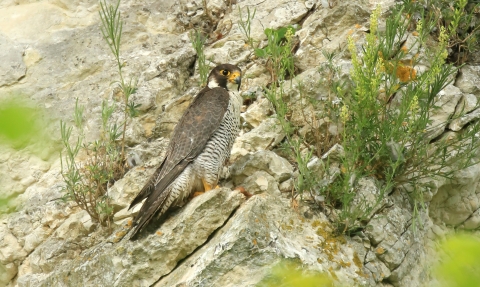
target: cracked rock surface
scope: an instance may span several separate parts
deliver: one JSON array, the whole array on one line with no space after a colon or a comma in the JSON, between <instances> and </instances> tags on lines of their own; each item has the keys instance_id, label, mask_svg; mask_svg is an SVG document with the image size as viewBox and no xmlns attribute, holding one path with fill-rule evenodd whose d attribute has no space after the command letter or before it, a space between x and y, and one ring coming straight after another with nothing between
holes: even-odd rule
<instances>
[{"instance_id":1,"label":"cracked rock surface","mask_svg":"<svg viewBox=\"0 0 480 287\"><path fill-rule=\"evenodd\" d=\"M336 234L331 219L335 214L322 206L322 198L307 193L291 198L298 172L295 164L282 156L281 150L285 135L263 89L271 82L271 75L262 59L255 58L239 26L240 8L244 20L247 7L257 10L250 35L262 45L266 44L264 29L296 25L298 45L295 55L297 73L285 90L291 99L289 119L307 139L310 135L304 128L314 124L322 131L336 136L342 131L337 127L325 129L325 120L318 117L312 105L298 91L297 83L301 80L305 95L320 100L328 96L328 87L322 87L319 66L326 60L322 51L333 52L345 46L347 37L355 25L362 34L369 28L369 14L379 3L385 12L395 1L340 1L331 7L330 1L306 0L225 1L221 0L155 1L121 0L120 9L124 20L121 55L126 78L138 78L138 90L132 96L141 113L129 123L126 135L128 157L137 164L123 177L108 187L115 214L110 230L92 221L86 212L60 199L64 194L59 153L54 145L42 148L41 153L33 153L31 149L0 148L0 200L9 199L8 213L0 216L0 286L255 286L272 275L272 268L285 260L295 261L305 270L324 273L345 286L426 286L430 280L429 257L436 241L457 229L476 230L480 227L480 165L457 171L451 180L429 179L423 192L425 207L415 219L412 215L413 206L407 191L394 188L364 219L365 228L349 236ZM43 110L49 119L43 131L56 142L60 141L60 120L73 124L72 116L76 101L85 108L85 142L96 140L101 132L101 102L116 103L117 68L100 31L99 4L98 0L2 0L0 6L0 100L6 95L22 96L30 104ZM205 54L211 67L226 62L240 66L243 72L242 93L247 99L241 116L242 131L236 140L221 183L223 187L194 198L182 208L172 211L165 220L149 225L136 242L122 239L133 214L126 208L161 162L171 133L181 115L200 89L197 58L188 36L195 29L207 32ZM443 89L434 100L439 107L433 114L427 137L434 138L454 136L480 117L480 65L469 63L462 67L454 82ZM340 175L343 147L337 144L323 154L313 157L308 164L323 184ZM367 202L373 204L379 196L378 179L360 178L354 206ZM351 73L350 57L340 54L337 61L341 78ZM120 121L123 117L117 113L112 116Z\"/></svg>"}]
</instances>

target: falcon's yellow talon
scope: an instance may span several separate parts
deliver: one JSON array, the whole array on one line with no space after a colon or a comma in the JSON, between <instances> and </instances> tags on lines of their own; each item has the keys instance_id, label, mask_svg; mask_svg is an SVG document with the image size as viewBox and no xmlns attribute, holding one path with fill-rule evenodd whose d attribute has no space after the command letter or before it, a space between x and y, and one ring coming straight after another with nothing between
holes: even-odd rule
<instances>
[{"instance_id":1,"label":"falcon's yellow talon","mask_svg":"<svg viewBox=\"0 0 480 287\"><path fill-rule=\"evenodd\" d=\"M203 179L202 178L203 187L204 185L204 190L205 192L215 189L220 188L220 186L218 185L215 186L215 188L211 188L213 187L211 186Z\"/></svg>"},{"instance_id":2,"label":"falcon's yellow talon","mask_svg":"<svg viewBox=\"0 0 480 287\"><path fill-rule=\"evenodd\" d=\"M205 193L204 192L198 191L196 192L194 192L191 196L191 198L193 198L201 195Z\"/></svg>"},{"instance_id":3,"label":"falcon's yellow talon","mask_svg":"<svg viewBox=\"0 0 480 287\"><path fill-rule=\"evenodd\" d=\"M212 190L212 188L203 178L202 181L204 187L204 191L206 192Z\"/></svg>"}]
</instances>

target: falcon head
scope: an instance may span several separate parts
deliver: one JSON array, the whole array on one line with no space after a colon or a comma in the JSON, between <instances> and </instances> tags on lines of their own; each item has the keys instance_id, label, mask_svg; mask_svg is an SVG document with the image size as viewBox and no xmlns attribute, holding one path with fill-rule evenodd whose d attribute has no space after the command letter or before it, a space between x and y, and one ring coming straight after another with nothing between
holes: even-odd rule
<instances>
[{"instance_id":1,"label":"falcon head","mask_svg":"<svg viewBox=\"0 0 480 287\"><path fill-rule=\"evenodd\" d=\"M224 88L227 90L239 90L241 83L241 69L234 65L228 64L221 64L214 68L210 73L208 78L207 85L209 88L220 87Z\"/></svg>"}]
</instances>

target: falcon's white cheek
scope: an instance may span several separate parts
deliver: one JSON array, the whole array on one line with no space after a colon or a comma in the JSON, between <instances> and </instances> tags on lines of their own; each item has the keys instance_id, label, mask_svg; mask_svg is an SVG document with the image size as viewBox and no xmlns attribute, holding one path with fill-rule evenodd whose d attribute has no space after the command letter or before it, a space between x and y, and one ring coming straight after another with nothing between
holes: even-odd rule
<instances>
[{"instance_id":1,"label":"falcon's white cheek","mask_svg":"<svg viewBox=\"0 0 480 287\"><path fill-rule=\"evenodd\" d=\"M216 88L214 87L219 87L219 83L217 82L215 78L211 78L213 79L209 79L207 86L211 89Z\"/></svg>"}]
</instances>

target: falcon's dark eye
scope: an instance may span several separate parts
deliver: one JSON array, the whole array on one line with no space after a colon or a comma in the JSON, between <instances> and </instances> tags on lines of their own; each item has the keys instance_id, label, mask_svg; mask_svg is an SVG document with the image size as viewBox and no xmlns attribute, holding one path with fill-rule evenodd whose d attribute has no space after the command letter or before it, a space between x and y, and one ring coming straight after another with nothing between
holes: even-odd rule
<instances>
[{"instance_id":1,"label":"falcon's dark eye","mask_svg":"<svg viewBox=\"0 0 480 287\"><path fill-rule=\"evenodd\" d=\"M221 70L220 73L225 76L227 76L231 73L229 71L225 70Z\"/></svg>"}]
</instances>

